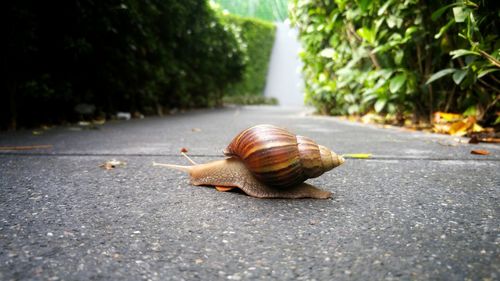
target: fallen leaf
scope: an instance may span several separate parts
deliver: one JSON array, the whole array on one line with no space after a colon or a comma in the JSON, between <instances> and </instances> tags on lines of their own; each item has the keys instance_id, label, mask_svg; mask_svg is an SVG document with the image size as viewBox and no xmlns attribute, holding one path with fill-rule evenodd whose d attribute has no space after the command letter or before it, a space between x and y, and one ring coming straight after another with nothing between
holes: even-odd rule
<instances>
[{"instance_id":1,"label":"fallen leaf","mask_svg":"<svg viewBox=\"0 0 500 281\"><path fill-rule=\"evenodd\" d=\"M443 123L456 121L461 119L464 117L460 114L451 113L439 112L435 112L434 115L434 123Z\"/></svg>"},{"instance_id":2,"label":"fallen leaf","mask_svg":"<svg viewBox=\"0 0 500 281\"><path fill-rule=\"evenodd\" d=\"M126 164L126 162L121 161L113 159L108 161L98 166L106 170L110 170L116 168L120 166L125 166Z\"/></svg>"},{"instance_id":3,"label":"fallen leaf","mask_svg":"<svg viewBox=\"0 0 500 281\"><path fill-rule=\"evenodd\" d=\"M357 154L347 154L341 155L345 158L349 158L364 159L371 158L372 154L370 153L359 153Z\"/></svg>"},{"instance_id":4,"label":"fallen leaf","mask_svg":"<svg viewBox=\"0 0 500 281\"><path fill-rule=\"evenodd\" d=\"M199 128L192 128L192 132L200 132L203 131Z\"/></svg>"},{"instance_id":5,"label":"fallen leaf","mask_svg":"<svg viewBox=\"0 0 500 281\"><path fill-rule=\"evenodd\" d=\"M480 138L479 140L480 142L493 143L500 143L500 138Z\"/></svg>"},{"instance_id":6,"label":"fallen leaf","mask_svg":"<svg viewBox=\"0 0 500 281\"><path fill-rule=\"evenodd\" d=\"M448 134L453 135L462 136L466 134L468 130L473 128L475 124L475 120L476 121L474 117L469 117L463 120L457 121L451 124Z\"/></svg>"},{"instance_id":7,"label":"fallen leaf","mask_svg":"<svg viewBox=\"0 0 500 281\"><path fill-rule=\"evenodd\" d=\"M384 122L384 118L381 116L377 114L371 113L367 113L361 117L361 122L366 123L364 124L378 123L380 124Z\"/></svg>"},{"instance_id":8,"label":"fallen leaf","mask_svg":"<svg viewBox=\"0 0 500 281\"><path fill-rule=\"evenodd\" d=\"M471 154L482 155L488 155L491 153L487 150L478 149L476 150L471 150Z\"/></svg>"},{"instance_id":9,"label":"fallen leaf","mask_svg":"<svg viewBox=\"0 0 500 281\"><path fill-rule=\"evenodd\" d=\"M483 132L485 129L476 123L474 123L472 128L472 132Z\"/></svg>"},{"instance_id":10,"label":"fallen leaf","mask_svg":"<svg viewBox=\"0 0 500 281\"><path fill-rule=\"evenodd\" d=\"M52 145L31 145L29 146L2 146L1 145L0 150L26 150L43 149L49 149L53 147Z\"/></svg>"}]
</instances>

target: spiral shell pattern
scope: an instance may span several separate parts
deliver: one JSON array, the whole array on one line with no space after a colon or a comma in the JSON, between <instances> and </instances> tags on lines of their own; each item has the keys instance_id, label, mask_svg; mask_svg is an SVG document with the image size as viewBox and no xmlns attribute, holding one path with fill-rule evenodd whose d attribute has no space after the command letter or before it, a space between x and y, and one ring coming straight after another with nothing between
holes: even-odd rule
<instances>
[{"instance_id":1,"label":"spiral shell pattern","mask_svg":"<svg viewBox=\"0 0 500 281\"><path fill-rule=\"evenodd\" d=\"M271 125L264 124L255 126L245 130L236 136L224 151L224 154L228 156L235 156L241 159L256 178L261 181L271 186L283 188L289 186L294 186L303 182L309 178L317 177L324 173L342 164L344 159L325 147L317 144L309 138L302 136L298 136L284 129Z\"/></svg>"}]
</instances>

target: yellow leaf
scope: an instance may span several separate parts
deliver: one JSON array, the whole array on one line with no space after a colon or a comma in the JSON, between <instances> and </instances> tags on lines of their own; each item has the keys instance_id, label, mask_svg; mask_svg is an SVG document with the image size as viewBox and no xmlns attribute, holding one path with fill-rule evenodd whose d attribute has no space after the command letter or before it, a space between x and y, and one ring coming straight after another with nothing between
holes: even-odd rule
<instances>
[{"instance_id":1,"label":"yellow leaf","mask_svg":"<svg viewBox=\"0 0 500 281\"><path fill-rule=\"evenodd\" d=\"M474 132L480 132L484 131L484 128L479 125L476 123L474 123L472 130Z\"/></svg>"},{"instance_id":2,"label":"yellow leaf","mask_svg":"<svg viewBox=\"0 0 500 281\"><path fill-rule=\"evenodd\" d=\"M448 132L451 135L461 136L466 134L467 132L468 127L469 127L467 123L462 121L458 121L453 123L452 123Z\"/></svg>"},{"instance_id":3,"label":"yellow leaf","mask_svg":"<svg viewBox=\"0 0 500 281\"><path fill-rule=\"evenodd\" d=\"M450 130L450 125L448 124L439 124L435 123L433 126L433 131L437 133L441 133L448 134Z\"/></svg>"},{"instance_id":4,"label":"yellow leaf","mask_svg":"<svg viewBox=\"0 0 500 281\"><path fill-rule=\"evenodd\" d=\"M450 113L440 112L436 112L434 113L435 123L442 123L443 121L446 122L454 121L462 119L464 117L460 114Z\"/></svg>"},{"instance_id":5,"label":"yellow leaf","mask_svg":"<svg viewBox=\"0 0 500 281\"><path fill-rule=\"evenodd\" d=\"M362 153L360 154L347 154L341 155L345 158L351 158L362 159L371 158L372 154L370 153Z\"/></svg>"}]
</instances>

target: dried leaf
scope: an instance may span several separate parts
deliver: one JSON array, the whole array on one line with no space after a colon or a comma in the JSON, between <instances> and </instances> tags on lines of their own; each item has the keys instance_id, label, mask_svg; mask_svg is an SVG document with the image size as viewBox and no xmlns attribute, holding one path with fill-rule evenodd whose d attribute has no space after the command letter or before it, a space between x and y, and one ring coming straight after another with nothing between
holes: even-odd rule
<instances>
[{"instance_id":1,"label":"dried leaf","mask_svg":"<svg viewBox=\"0 0 500 281\"><path fill-rule=\"evenodd\" d=\"M106 170L110 170L118 167L125 166L126 164L126 162L121 161L113 159L108 161L98 166Z\"/></svg>"},{"instance_id":2,"label":"dried leaf","mask_svg":"<svg viewBox=\"0 0 500 281\"><path fill-rule=\"evenodd\" d=\"M434 123L443 123L456 121L461 119L464 117L460 114L451 113L439 112L435 112L434 115Z\"/></svg>"},{"instance_id":3,"label":"dried leaf","mask_svg":"<svg viewBox=\"0 0 500 281\"><path fill-rule=\"evenodd\" d=\"M475 150L471 150L471 154L480 155L488 155L491 153L487 150L479 149Z\"/></svg>"},{"instance_id":4,"label":"dried leaf","mask_svg":"<svg viewBox=\"0 0 500 281\"><path fill-rule=\"evenodd\" d=\"M449 128L448 134L452 135L461 136L465 135L467 132L468 127L469 129L469 125L465 122L461 121L457 121L457 122L452 123L450 127Z\"/></svg>"},{"instance_id":5,"label":"dried leaf","mask_svg":"<svg viewBox=\"0 0 500 281\"><path fill-rule=\"evenodd\" d=\"M500 138L480 138L479 140L480 142L491 143L500 143Z\"/></svg>"},{"instance_id":6,"label":"dried leaf","mask_svg":"<svg viewBox=\"0 0 500 281\"><path fill-rule=\"evenodd\" d=\"M192 132L200 132L203 131L199 128L192 128Z\"/></svg>"},{"instance_id":7,"label":"dried leaf","mask_svg":"<svg viewBox=\"0 0 500 281\"><path fill-rule=\"evenodd\" d=\"M450 125L448 124L439 124L435 123L433 126L433 132L439 133L448 134L448 133L450 129Z\"/></svg>"},{"instance_id":8,"label":"dried leaf","mask_svg":"<svg viewBox=\"0 0 500 281\"><path fill-rule=\"evenodd\" d=\"M52 145L31 145L29 146L2 146L1 145L0 150L26 150L43 149L49 149L53 147Z\"/></svg>"},{"instance_id":9,"label":"dried leaf","mask_svg":"<svg viewBox=\"0 0 500 281\"><path fill-rule=\"evenodd\" d=\"M372 154L370 153L359 153L357 154L346 154L342 155L344 158L348 158L363 159L371 158Z\"/></svg>"}]
</instances>

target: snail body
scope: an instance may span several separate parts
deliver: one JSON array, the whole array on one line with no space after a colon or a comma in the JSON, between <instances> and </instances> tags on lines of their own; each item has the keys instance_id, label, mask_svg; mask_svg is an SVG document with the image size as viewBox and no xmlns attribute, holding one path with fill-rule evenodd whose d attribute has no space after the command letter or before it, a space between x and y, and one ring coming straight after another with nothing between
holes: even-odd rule
<instances>
[{"instance_id":1,"label":"snail body","mask_svg":"<svg viewBox=\"0 0 500 281\"><path fill-rule=\"evenodd\" d=\"M185 166L166 164L154 164L187 172L190 176L192 184L215 186L218 190L225 191L234 188L238 188L248 195L260 198L316 198L323 199L331 197L331 192L325 191L303 182L309 178L314 178L342 164L344 159L325 147L317 144L309 138L295 135L282 128L270 125L257 125L242 132L235 137L223 152L228 158L203 164L197 164L190 166Z\"/></svg>"}]
</instances>

